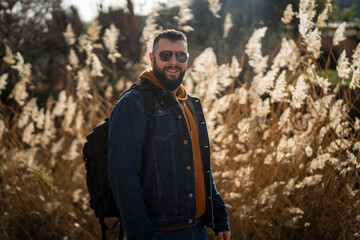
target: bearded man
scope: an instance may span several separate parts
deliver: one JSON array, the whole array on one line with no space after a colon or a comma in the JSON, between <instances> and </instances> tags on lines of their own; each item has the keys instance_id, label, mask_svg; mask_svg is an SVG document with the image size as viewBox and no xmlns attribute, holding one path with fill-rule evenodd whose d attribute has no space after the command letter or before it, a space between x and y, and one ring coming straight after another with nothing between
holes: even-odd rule
<instances>
[{"instance_id":1,"label":"bearded man","mask_svg":"<svg viewBox=\"0 0 360 240\"><path fill-rule=\"evenodd\" d=\"M230 240L230 231L225 203L216 188L210 164L210 145L203 110L199 99L188 95L182 83L188 62L187 37L182 33L175 30L166 30L156 36L153 43L153 49L149 56L152 67L139 74L142 84L150 84L154 95L154 111L150 120L146 118L144 98L138 89L129 90L113 108L110 118L109 126L108 171L110 183L121 218L121 222L126 234L127 239L156 239L183 240L192 239L203 240L207 238L206 226L212 228L220 239Z\"/></svg>"}]
</instances>

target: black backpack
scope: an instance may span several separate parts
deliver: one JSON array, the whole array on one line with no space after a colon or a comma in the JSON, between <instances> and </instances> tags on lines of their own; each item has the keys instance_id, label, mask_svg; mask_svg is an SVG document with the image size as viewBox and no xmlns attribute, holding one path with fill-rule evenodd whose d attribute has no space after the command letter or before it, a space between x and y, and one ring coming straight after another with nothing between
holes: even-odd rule
<instances>
[{"instance_id":1,"label":"black backpack","mask_svg":"<svg viewBox=\"0 0 360 240\"><path fill-rule=\"evenodd\" d=\"M101 225L102 239L106 239L106 230L109 229L113 229L120 220L120 215L114 199L108 178L107 157L108 159L108 126L109 118L106 118L104 122L93 129L93 132L86 136L87 141L83 147L83 159L85 164L86 174L86 181L90 197L89 205L93 210ZM154 100L153 91L151 85L145 81L144 83L138 84L134 84L128 91L132 89L139 89L144 99L144 103L146 116L148 122L151 118L154 110ZM117 220L114 225L110 228L105 223L104 219L109 217L115 217ZM124 231L120 222L119 240L123 239Z\"/></svg>"}]
</instances>

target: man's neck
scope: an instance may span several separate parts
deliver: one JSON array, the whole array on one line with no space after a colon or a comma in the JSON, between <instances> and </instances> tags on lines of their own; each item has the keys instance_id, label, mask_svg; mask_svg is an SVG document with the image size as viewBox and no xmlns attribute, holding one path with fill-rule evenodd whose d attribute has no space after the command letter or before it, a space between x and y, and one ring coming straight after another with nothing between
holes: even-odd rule
<instances>
[{"instance_id":1,"label":"man's neck","mask_svg":"<svg viewBox=\"0 0 360 240\"><path fill-rule=\"evenodd\" d=\"M179 87L175 89L176 90L171 91L173 95L177 96L176 95L177 91L178 91Z\"/></svg>"}]
</instances>

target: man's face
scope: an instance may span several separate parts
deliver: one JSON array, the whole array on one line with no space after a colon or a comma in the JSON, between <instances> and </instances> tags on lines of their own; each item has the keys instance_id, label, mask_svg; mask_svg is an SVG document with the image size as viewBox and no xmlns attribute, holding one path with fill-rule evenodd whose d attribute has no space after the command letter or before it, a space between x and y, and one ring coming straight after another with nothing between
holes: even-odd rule
<instances>
[{"instance_id":1,"label":"man's face","mask_svg":"<svg viewBox=\"0 0 360 240\"><path fill-rule=\"evenodd\" d=\"M171 91L175 90L179 87L183 80L184 75L187 68L187 61L183 63L178 60L175 55L176 52L182 52L187 53L187 48L185 43L183 40L173 41L163 38L159 40L157 45L153 51L153 53L150 53L150 58L154 74L164 86L166 88ZM173 53L171 58L167 61L161 60L159 54L164 51L169 51Z\"/></svg>"}]
</instances>

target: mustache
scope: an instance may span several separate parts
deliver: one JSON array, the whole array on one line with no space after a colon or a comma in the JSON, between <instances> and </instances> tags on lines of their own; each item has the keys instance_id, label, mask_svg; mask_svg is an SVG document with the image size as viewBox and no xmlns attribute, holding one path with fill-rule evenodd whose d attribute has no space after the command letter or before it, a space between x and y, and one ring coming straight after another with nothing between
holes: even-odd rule
<instances>
[{"instance_id":1,"label":"mustache","mask_svg":"<svg viewBox=\"0 0 360 240\"><path fill-rule=\"evenodd\" d=\"M182 69L178 66L173 66L169 67L165 67L164 70L171 69L176 69L181 71Z\"/></svg>"}]
</instances>

